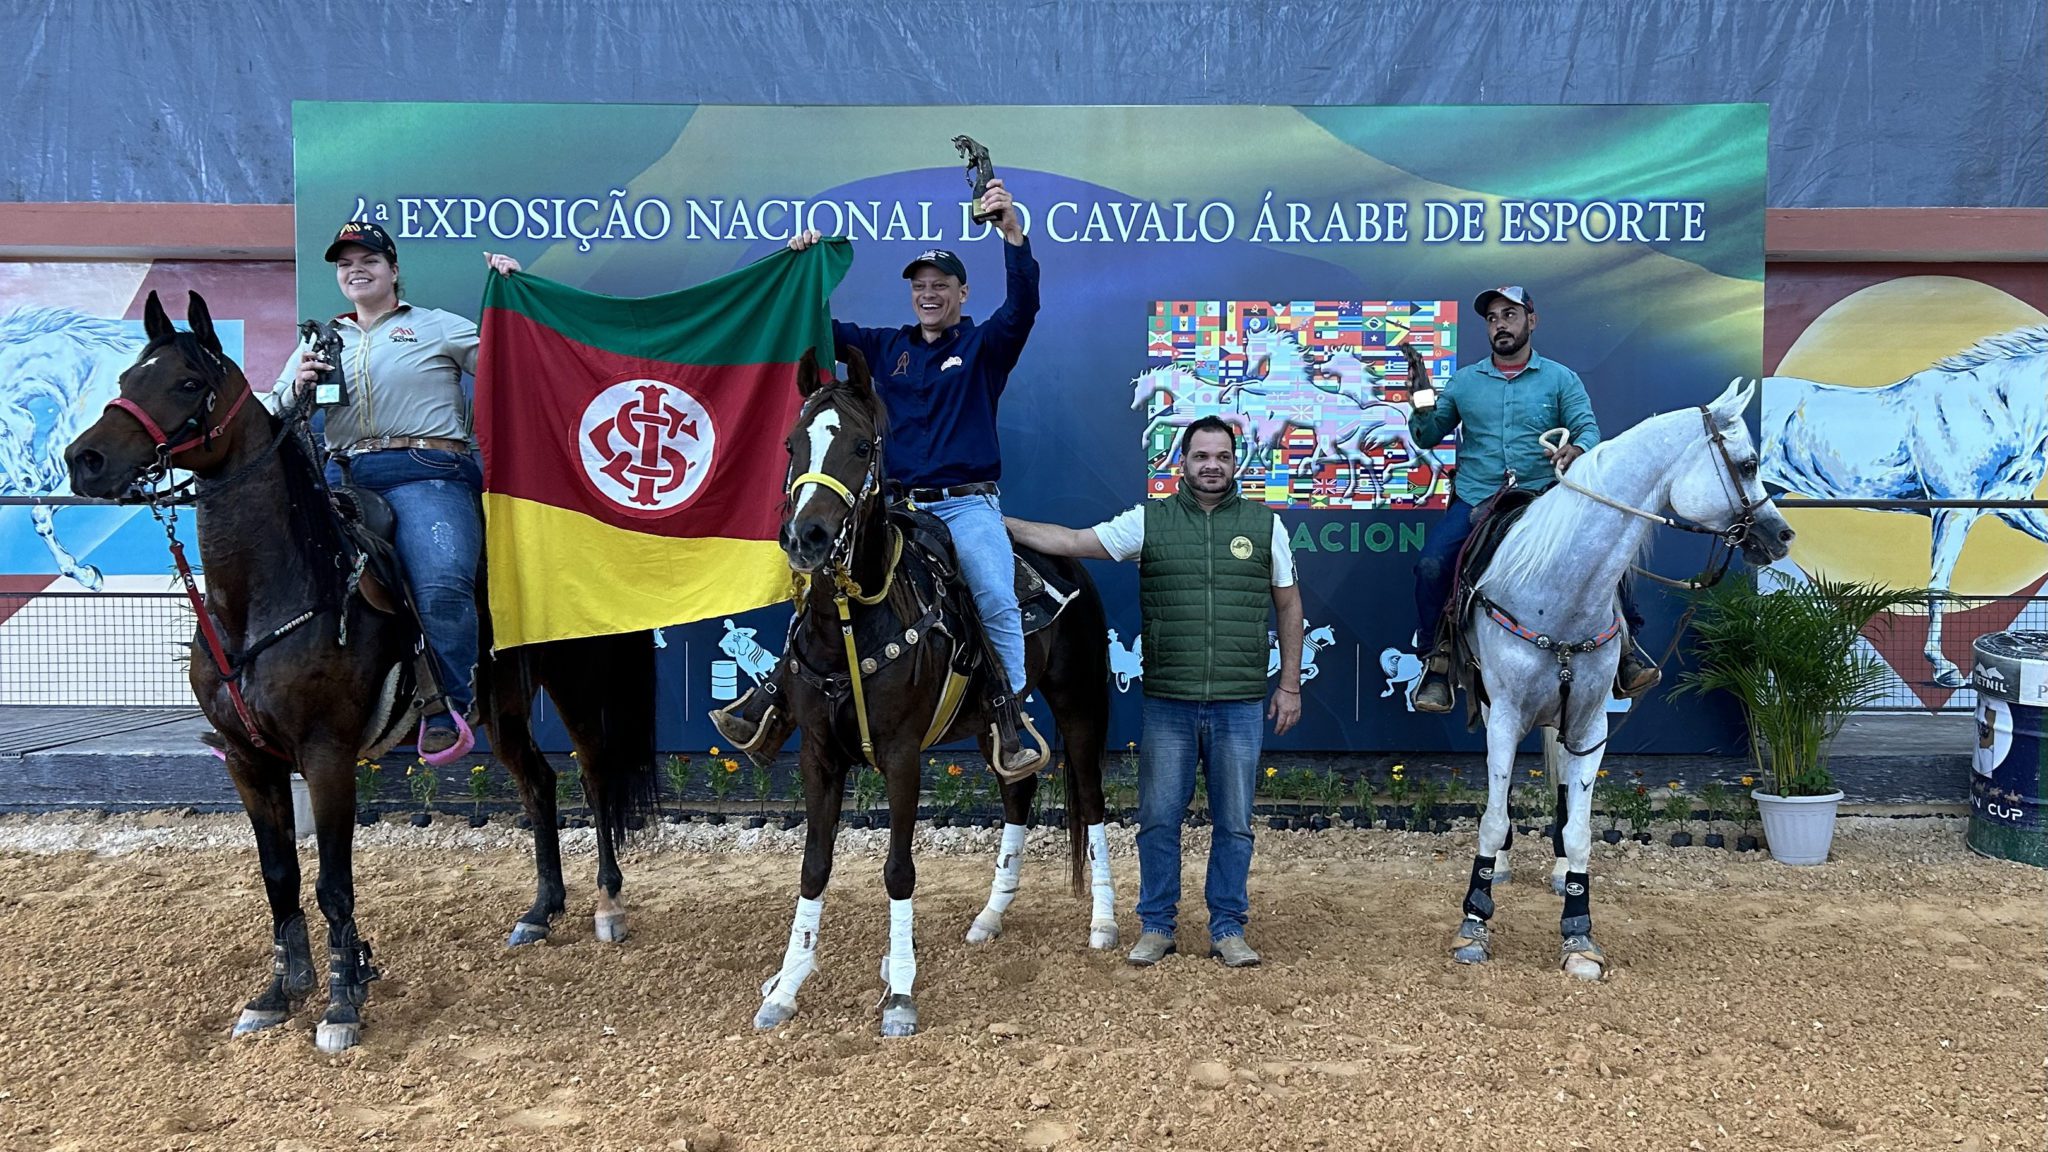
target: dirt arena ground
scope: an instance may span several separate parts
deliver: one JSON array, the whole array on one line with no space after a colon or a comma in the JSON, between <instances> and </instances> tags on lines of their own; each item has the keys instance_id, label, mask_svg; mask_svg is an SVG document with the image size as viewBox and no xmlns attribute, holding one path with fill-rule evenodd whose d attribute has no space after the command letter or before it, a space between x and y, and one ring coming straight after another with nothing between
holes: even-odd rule
<instances>
[{"instance_id":1,"label":"dirt arena ground","mask_svg":"<svg viewBox=\"0 0 2048 1152\"><path fill-rule=\"evenodd\" d=\"M877 833L846 832L824 919L819 972L802 991L800 1017L772 1035L750 1029L760 984L778 965L795 893L797 833L660 826L625 861L633 938L621 947L592 939L589 832L569 833L572 911L549 943L509 952L500 941L532 891L525 836L508 826L362 829L356 844L360 917L386 978L374 986L363 1047L333 1059L314 1050L315 1009L258 1038L230 1043L228 1028L267 972L268 930L254 854L239 816L0 819L0 1146L15 1149L822 1149L2038 1149L2048 1142L2048 873L1967 854L1958 819L1844 819L1831 864L1804 870L1702 849L1600 849L1595 863L1594 922L1614 967L1603 985L1574 984L1557 971L1557 901L1527 850L1496 918L1499 959L1483 970L1454 966L1445 949L1469 866L1470 836L1262 833L1254 870L1252 935L1266 966L1233 973L1207 959L1200 901L1183 910L1182 955L1146 972L1085 948L1087 904L1067 897L1058 846L1040 832L1003 940L972 948L960 936L987 893L995 832L923 833L918 910L920 1037L883 1042L873 1013L886 925ZM1134 940L1135 865L1127 830L1113 834L1124 941Z\"/></svg>"}]
</instances>

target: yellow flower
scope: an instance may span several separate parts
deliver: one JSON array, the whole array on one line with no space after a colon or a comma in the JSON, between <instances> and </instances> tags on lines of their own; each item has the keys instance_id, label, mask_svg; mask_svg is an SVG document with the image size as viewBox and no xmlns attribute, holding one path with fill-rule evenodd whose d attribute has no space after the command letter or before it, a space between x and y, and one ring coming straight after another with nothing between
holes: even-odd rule
<instances>
[{"instance_id":1,"label":"yellow flower","mask_svg":"<svg viewBox=\"0 0 2048 1152\"><path fill-rule=\"evenodd\" d=\"M1748 787L1754 784L1753 776L1745 775L1740 778L1740 782L1743 786Z\"/></svg>"},{"instance_id":2,"label":"yellow flower","mask_svg":"<svg viewBox=\"0 0 2048 1152\"><path fill-rule=\"evenodd\" d=\"M1127 750L1132 750L1134 751L1137 745L1135 741L1127 742Z\"/></svg>"},{"instance_id":3,"label":"yellow flower","mask_svg":"<svg viewBox=\"0 0 2048 1152\"><path fill-rule=\"evenodd\" d=\"M580 752L573 749L569 755L571 760L578 760L580 757Z\"/></svg>"},{"instance_id":4,"label":"yellow flower","mask_svg":"<svg viewBox=\"0 0 2048 1152\"><path fill-rule=\"evenodd\" d=\"M414 766L409 765L406 770L406 775L410 776L414 774Z\"/></svg>"},{"instance_id":5,"label":"yellow flower","mask_svg":"<svg viewBox=\"0 0 2048 1152\"><path fill-rule=\"evenodd\" d=\"M725 770L728 774L739 772L739 765L736 759L726 759L724 762Z\"/></svg>"},{"instance_id":6,"label":"yellow flower","mask_svg":"<svg viewBox=\"0 0 2048 1152\"><path fill-rule=\"evenodd\" d=\"M1667 783L1667 788L1675 792L1680 788L1680 783L1676 781L1671 781Z\"/></svg>"},{"instance_id":7,"label":"yellow flower","mask_svg":"<svg viewBox=\"0 0 2048 1152\"><path fill-rule=\"evenodd\" d=\"M471 772L472 776L483 775L486 771L485 765L477 764L472 767Z\"/></svg>"},{"instance_id":8,"label":"yellow flower","mask_svg":"<svg viewBox=\"0 0 2048 1152\"><path fill-rule=\"evenodd\" d=\"M1545 773L1540 769L1532 768L1527 770L1528 774L1531 779L1542 779Z\"/></svg>"},{"instance_id":9,"label":"yellow flower","mask_svg":"<svg viewBox=\"0 0 2048 1152\"><path fill-rule=\"evenodd\" d=\"M1404 772L1404 764L1400 763L1396 763L1391 770L1396 773Z\"/></svg>"},{"instance_id":10,"label":"yellow flower","mask_svg":"<svg viewBox=\"0 0 2048 1152\"><path fill-rule=\"evenodd\" d=\"M956 763L948 763L946 771L949 776L956 777L960 776L962 772L960 765Z\"/></svg>"},{"instance_id":11,"label":"yellow flower","mask_svg":"<svg viewBox=\"0 0 2048 1152\"><path fill-rule=\"evenodd\" d=\"M1608 769L1599 769L1597 772L1597 778L1606 778L1609 774Z\"/></svg>"},{"instance_id":12,"label":"yellow flower","mask_svg":"<svg viewBox=\"0 0 2048 1152\"><path fill-rule=\"evenodd\" d=\"M716 746L711 746L708 751L709 755L713 757L718 757L721 753L721 749Z\"/></svg>"},{"instance_id":13,"label":"yellow flower","mask_svg":"<svg viewBox=\"0 0 2048 1152\"><path fill-rule=\"evenodd\" d=\"M1265 770L1266 777L1270 779L1277 775L1277 768L1268 765Z\"/></svg>"}]
</instances>

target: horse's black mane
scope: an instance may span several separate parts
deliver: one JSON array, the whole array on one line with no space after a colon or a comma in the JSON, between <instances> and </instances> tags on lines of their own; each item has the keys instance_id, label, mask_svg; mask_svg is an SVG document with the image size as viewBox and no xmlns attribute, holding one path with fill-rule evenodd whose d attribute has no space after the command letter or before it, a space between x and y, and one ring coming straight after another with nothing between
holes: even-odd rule
<instances>
[{"instance_id":1,"label":"horse's black mane","mask_svg":"<svg viewBox=\"0 0 2048 1152\"><path fill-rule=\"evenodd\" d=\"M349 568L341 526L332 508L321 464L315 458L308 439L299 429L284 435L276 450L284 482L287 510L286 535L305 568L321 606L339 605L343 601ZM180 330L149 341L138 358L139 364L167 346L176 351L203 383L225 396L233 387L234 364L191 332ZM280 417L271 414L264 423L266 437L277 438Z\"/></svg>"}]
</instances>

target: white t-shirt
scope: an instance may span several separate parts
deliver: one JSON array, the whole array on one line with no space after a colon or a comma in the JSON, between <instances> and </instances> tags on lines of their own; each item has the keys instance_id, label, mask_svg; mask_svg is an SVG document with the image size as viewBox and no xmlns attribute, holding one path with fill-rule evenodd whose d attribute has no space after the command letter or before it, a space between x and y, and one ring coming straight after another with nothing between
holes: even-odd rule
<instances>
[{"instance_id":1,"label":"white t-shirt","mask_svg":"<svg viewBox=\"0 0 2048 1152\"><path fill-rule=\"evenodd\" d=\"M1096 526L1092 529L1105 550L1116 560L1125 561L1136 559L1142 551L1145 529L1145 504L1140 504ZM1289 587L1296 583L1296 573L1289 539L1281 520L1276 516L1273 523L1271 581L1272 587Z\"/></svg>"}]
</instances>

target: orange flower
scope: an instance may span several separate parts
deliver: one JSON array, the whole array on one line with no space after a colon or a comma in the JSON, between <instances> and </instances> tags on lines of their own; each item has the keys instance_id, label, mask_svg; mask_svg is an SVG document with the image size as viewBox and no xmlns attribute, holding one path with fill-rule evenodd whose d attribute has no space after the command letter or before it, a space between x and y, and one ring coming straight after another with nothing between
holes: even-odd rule
<instances>
[{"instance_id":1,"label":"orange flower","mask_svg":"<svg viewBox=\"0 0 2048 1152\"><path fill-rule=\"evenodd\" d=\"M730 774L739 772L739 765L736 759L727 758L724 762L725 771Z\"/></svg>"},{"instance_id":2,"label":"orange flower","mask_svg":"<svg viewBox=\"0 0 2048 1152\"><path fill-rule=\"evenodd\" d=\"M948 775L956 778L962 774L962 770L959 764L955 763L949 763L946 770Z\"/></svg>"}]
</instances>

